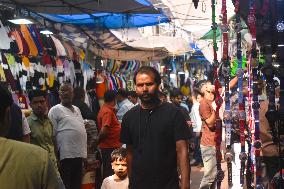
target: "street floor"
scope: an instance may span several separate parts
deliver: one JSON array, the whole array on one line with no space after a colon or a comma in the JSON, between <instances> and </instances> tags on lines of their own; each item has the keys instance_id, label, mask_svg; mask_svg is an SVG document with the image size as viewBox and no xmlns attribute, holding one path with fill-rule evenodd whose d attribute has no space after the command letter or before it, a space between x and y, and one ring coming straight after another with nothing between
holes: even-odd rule
<instances>
[{"instance_id":1,"label":"street floor","mask_svg":"<svg viewBox=\"0 0 284 189\"><path fill-rule=\"evenodd\" d=\"M203 176L203 169L205 168L201 167L192 166L191 169L191 189L199 189L199 186ZM227 176L227 171L226 164L224 161L222 164L222 168L225 173L225 175L224 179L222 183L221 189L228 189Z\"/></svg>"}]
</instances>

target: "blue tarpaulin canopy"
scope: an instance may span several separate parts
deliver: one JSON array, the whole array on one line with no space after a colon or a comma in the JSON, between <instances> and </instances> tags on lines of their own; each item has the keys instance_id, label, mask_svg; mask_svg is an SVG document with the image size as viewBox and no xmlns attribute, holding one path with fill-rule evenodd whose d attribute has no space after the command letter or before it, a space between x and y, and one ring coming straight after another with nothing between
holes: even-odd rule
<instances>
[{"instance_id":1,"label":"blue tarpaulin canopy","mask_svg":"<svg viewBox=\"0 0 284 189\"><path fill-rule=\"evenodd\" d=\"M97 27L113 29L122 28L143 27L144 26L156 25L156 24L169 22L168 18L162 14L126 14L122 13L118 14L110 13L99 13L95 14L92 14L92 16L87 14L70 15L50 14L41 14L42 16L51 20L57 22L68 24L82 25L89 26L93 26Z\"/></svg>"},{"instance_id":2,"label":"blue tarpaulin canopy","mask_svg":"<svg viewBox=\"0 0 284 189\"><path fill-rule=\"evenodd\" d=\"M67 24L74 24L78 26L82 25L85 26L92 26L106 28L110 29L125 28L139 27L155 25L161 23L169 22L169 19L160 10L155 8L151 3L146 0L73 0L50 0L46 1L38 0L3 0L3 4L9 4L16 5L28 11L39 14L44 17L52 21Z\"/></svg>"}]
</instances>

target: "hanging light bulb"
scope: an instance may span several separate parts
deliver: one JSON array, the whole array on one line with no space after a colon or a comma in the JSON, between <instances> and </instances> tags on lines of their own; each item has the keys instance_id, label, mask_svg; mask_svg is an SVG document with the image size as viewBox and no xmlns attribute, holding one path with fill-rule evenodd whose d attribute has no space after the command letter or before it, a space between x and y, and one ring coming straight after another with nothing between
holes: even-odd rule
<instances>
[{"instance_id":1,"label":"hanging light bulb","mask_svg":"<svg viewBox=\"0 0 284 189\"><path fill-rule=\"evenodd\" d=\"M197 9L199 1L200 0L192 0L192 1L194 4L195 9Z\"/></svg>"},{"instance_id":2,"label":"hanging light bulb","mask_svg":"<svg viewBox=\"0 0 284 189\"><path fill-rule=\"evenodd\" d=\"M40 33L46 35L50 35L54 34L52 31L47 28L46 21L44 20L43 19L44 23L44 28L40 30Z\"/></svg>"}]
</instances>

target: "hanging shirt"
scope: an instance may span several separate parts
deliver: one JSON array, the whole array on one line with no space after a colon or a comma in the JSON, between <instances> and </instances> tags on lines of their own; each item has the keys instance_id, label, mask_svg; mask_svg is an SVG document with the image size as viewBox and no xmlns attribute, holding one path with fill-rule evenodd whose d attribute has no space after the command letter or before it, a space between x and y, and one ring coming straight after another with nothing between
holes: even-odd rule
<instances>
[{"instance_id":1,"label":"hanging shirt","mask_svg":"<svg viewBox=\"0 0 284 189\"><path fill-rule=\"evenodd\" d=\"M32 37L31 36L29 31L26 25L20 25L21 29L21 31L28 45L30 53L28 54L32 56L36 56L38 55L38 51L36 46L34 42Z\"/></svg>"},{"instance_id":2,"label":"hanging shirt","mask_svg":"<svg viewBox=\"0 0 284 189\"><path fill-rule=\"evenodd\" d=\"M0 49L6 49L6 50L10 49L10 45L11 39L9 37L6 29L3 25L0 19L0 41L1 41L0 45Z\"/></svg>"},{"instance_id":3,"label":"hanging shirt","mask_svg":"<svg viewBox=\"0 0 284 189\"><path fill-rule=\"evenodd\" d=\"M48 54L52 56L57 56L57 50L54 42L50 36L47 36L47 43L49 44L50 48L49 50L48 48Z\"/></svg>"},{"instance_id":4,"label":"hanging shirt","mask_svg":"<svg viewBox=\"0 0 284 189\"><path fill-rule=\"evenodd\" d=\"M43 52L43 48L36 33L35 28L36 27L32 27L31 25L27 27L32 38L37 48L39 54L42 54Z\"/></svg>"},{"instance_id":5,"label":"hanging shirt","mask_svg":"<svg viewBox=\"0 0 284 189\"><path fill-rule=\"evenodd\" d=\"M14 38L17 44L18 48L19 49L18 54L23 54L23 45L22 40L18 32L19 31L13 30L15 31L11 31L10 34L12 38Z\"/></svg>"},{"instance_id":6,"label":"hanging shirt","mask_svg":"<svg viewBox=\"0 0 284 189\"><path fill-rule=\"evenodd\" d=\"M23 51L22 54L27 56L30 55L30 50L28 44L23 35L21 31L19 30L17 31L19 36L20 36L23 47Z\"/></svg>"},{"instance_id":7,"label":"hanging shirt","mask_svg":"<svg viewBox=\"0 0 284 189\"><path fill-rule=\"evenodd\" d=\"M44 53L44 47L40 33L36 26L37 25L31 25L30 27L32 28L35 33L37 37L37 39Z\"/></svg>"},{"instance_id":8,"label":"hanging shirt","mask_svg":"<svg viewBox=\"0 0 284 189\"><path fill-rule=\"evenodd\" d=\"M67 56L66 51L64 47L60 41L61 40L59 40L53 36L51 34L51 39L52 39L56 48L56 52L57 56Z\"/></svg>"},{"instance_id":9,"label":"hanging shirt","mask_svg":"<svg viewBox=\"0 0 284 189\"><path fill-rule=\"evenodd\" d=\"M2 68L2 64L0 64L0 81L6 82L6 79L3 67ZM1 62L0 61L0 63L1 63Z\"/></svg>"},{"instance_id":10,"label":"hanging shirt","mask_svg":"<svg viewBox=\"0 0 284 189\"><path fill-rule=\"evenodd\" d=\"M16 62L15 57L11 54L10 53L6 53L5 56L7 60L12 74L15 80L16 79L17 79L18 74L19 76L19 71L18 66Z\"/></svg>"},{"instance_id":11,"label":"hanging shirt","mask_svg":"<svg viewBox=\"0 0 284 189\"><path fill-rule=\"evenodd\" d=\"M107 88L106 83L106 79L101 75L96 76L99 77L97 76L101 77L103 80L103 82L101 83L97 83L96 87L97 97L99 98L103 98L104 96L105 91L106 93Z\"/></svg>"},{"instance_id":12,"label":"hanging shirt","mask_svg":"<svg viewBox=\"0 0 284 189\"><path fill-rule=\"evenodd\" d=\"M10 48L11 49L7 50L7 52L17 54L19 53L19 49L15 38L14 37L11 32L13 32L9 29L11 28L7 28L7 31L11 41L10 44Z\"/></svg>"},{"instance_id":13,"label":"hanging shirt","mask_svg":"<svg viewBox=\"0 0 284 189\"><path fill-rule=\"evenodd\" d=\"M18 98L19 106L21 109L28 109L29 108L27 98L25 95L21 94L17 94Z\"/></svg>"},{"instance_id":14,"label":"hanging shirt","mask_svg":"<svg viewBox=\"0 0 284 189\"><path fill-rule=\"evenodd\" d=\"M67 56L71 61L73 58L73 56L74 50L70 44L64 41L62 43L66 50Z\"/></svg>"},{"instance_id":15,"label":"hanging shirt","mask_svg":"<svg viewBox=\"0 0 284 189\"><path fill-rule=\"evenodd\" d=\"M74 83L76 78L75 69L73 61L69 61L69 65L70 79L72 86Z\"/></svg>"},{"instance_id":16,"label":"hanging shirt","mask_svg":"<svg viewBox=\"0 0 284 189\"><path fill-rule=\"evenodd\" d=\"M22 59L23 65L27 68L31 67L30 66L30 62L29 59L25 56L24 55Z\"/></svg>"},{"instance_id":17,"label":"hanging shirt","mask_svg":"<svg viewBox=\"0 0 284 189\"><path fill-rule=\"evenodd\" d=\"M11 86L12 90L16 90L17 89L16 82L14 78L10 68L7 60L4 54L5 53L1 53L2 62L2 66L4 70L6 80Z\"/></svg>"}]
</instances>

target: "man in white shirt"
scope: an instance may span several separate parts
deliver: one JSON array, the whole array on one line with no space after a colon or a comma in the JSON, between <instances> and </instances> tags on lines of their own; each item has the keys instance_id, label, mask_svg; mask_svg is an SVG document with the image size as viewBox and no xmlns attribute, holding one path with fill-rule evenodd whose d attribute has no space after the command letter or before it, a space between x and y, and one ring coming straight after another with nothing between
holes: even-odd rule
<instances>
[{"instance_id":1,"label":"man in white shirt","mask_svg":"<svg viewBox=\"0 0 284 189\"><path fill-rule=\"evenodd\" d=\"M128 100L128 95L127 91L123 89L119 89L117 93L116 100L117 98L118 105L118 109L119 107L117 114L116 114L118 119L121 124L122 120L122 119L125 113L135 106L133 103Z\"/></svg>"},{"instance_id":2,"label":"man in white shirt","mask_svg":"<svg viewBox=\"0 0 284 189\"><path fill-rule=\"evenodd\" d=\"M87 136L85 128L83 119L80 111L78 107L72 105L73 93L73 88L71 84L67 83L63 83L60 87L59 91L59 95L61 103L51 108L48 114L49 119L52 121L54 128L54 132L56 143L57 151L59 154L60 162L60 166L62 174L61 176L66 187L66 189L80 189L82 176L82 168L83 158L87 158Z\"/></svg>"},{"instance_id":3,"label":"man in white shirt","mask_svg":"<svg viewBox=\"0 0 284 189\"><path fill-rule=\"evenodd\" d=\"M199 107L200 103L199 102L201 101L202 97L198 90L194 90L192 97L193 105L190 114L191 122L194 134L194 142L195 146L194 153L194 158L195 162L191 165L200 165L202 164L202 160L200 148L200 135L202 124L202 123L199 112Z\"/></svg>"}]
</instances>

